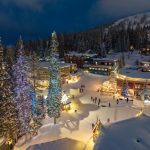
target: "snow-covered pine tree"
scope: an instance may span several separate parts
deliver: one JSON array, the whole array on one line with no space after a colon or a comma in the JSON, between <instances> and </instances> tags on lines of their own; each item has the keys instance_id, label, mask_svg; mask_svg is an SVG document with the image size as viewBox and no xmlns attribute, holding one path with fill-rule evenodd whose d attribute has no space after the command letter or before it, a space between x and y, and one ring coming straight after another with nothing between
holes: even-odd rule
<instances>
[{"instance_id":1,"label":"snow-covered pine tree","mask_svg":"<svg viewBox=\"0 0 150 150\"><path fill-rule=\"evenodd\" d=\"M30 95L32 102L31 108L32 114L31 122L30 123L30 127L32 132L37 134L38 129L42 126L42 120L44 117L43 118L41 114L44 112L44 108L40 110L38 108L39 104L39 100L36 98L36 94L33 86L31 86L30 91Z\"/></svg>"},{"instance_id":2,"label":"snow-covered pine tree","mask_svg":"<svg viewBox=\"0 0 150 150\"><path fill-rule=\"evenodd\" d=\"M6 143L14 145L16 140L17 140L19 127L17 123L18 118L18 114L16 109L16 105L14 97L13 88L13 83L10 74L10 67L5 63L4 65L4 62L3 57L4 59L3 52L3 47L1 43L1 38L0 40L0 138L5 138L6 142Z\"/></svg>"},{"instance_id":3,"label":"snow-covered pine tree","mask_svg":"<svg viewBox=\"0 0 150 150\"><path fill-rule=\"evenodd\" d=\"M125 79L123 82L121 94L122 96L127 97L128 95L128 88L127 81Z\"/></svg>"},{"instance_id":4,"label":"snow-covered pine tree","mask_svg":"<svg viewBox=\"0 0 150 150\"><path fill-rule=\"evenodd\" d=\"M20 133L19 131L20 136L21 136L29 132L30 132L31 126L30 128L30 123L32 116L32 103L31 92L31 88L30 84L28 80L28 70L29 68L28 63L25 56L24 52L23 41L21 37L20 38L18 44L18 50L17 61L15 65L14 66L14 75L16 87L15 85L15 91L16 97L15 97L17 105L19 119L18 122L19 123L21 128L20 129Z\"/></svg>"},{"instance_id":5,"label":"snow-covered pine tree","mask_svg":"<svg viewBox=\"0 0 150 150\"><path fill-rule=\"evenodd\" d=\"M58 49L59 45L56 32L54 31L52 34L50 45L50 51L51 53L50 54L54 56L54 54L58 54ZM51 55L51 57L52 57L52 56Z\"/></svg>"},{"instance_id":6,"label":"snow-covered pine tree","mask_svg":"<svg viewBox=\"0 0 150 150\"><path fill-rule=\"evenodd\" d=\"M43 96L38 96L36 108L37 112L37 116L42 119L46 118L45 117L46 112L45 109L45 101Z\"/></svg>"},{"instance_id":7,"label":"snow-covered pine tree","mask_svg":"<svg viewBox=\"0 0 150 150\"><path fill-rule=\"evenodd\" d=\"M58 51L58 44L56 32L53 32L52 35L51 44L50 48L51 48L50 67L49 66L50 72L50 77L48 93L47 102L47 112L49 117L53 117L54 119L54 123L56 123L56 117L57 119L60 115L61 111L61 104L62 92L61 81L59 67L58 61L55 56L54 53L55 55Z\"/></svg>"}]
</instances>

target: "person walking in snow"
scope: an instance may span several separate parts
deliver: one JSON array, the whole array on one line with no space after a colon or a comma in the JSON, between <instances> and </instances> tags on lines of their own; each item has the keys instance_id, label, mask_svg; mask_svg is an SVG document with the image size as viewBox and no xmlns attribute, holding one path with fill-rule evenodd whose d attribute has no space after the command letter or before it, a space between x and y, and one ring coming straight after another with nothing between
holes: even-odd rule
<instances>
[{"instance_id":1,"label":"person walking in snow","mask_svg":"<svg viewBox=\"0 0 150 150\"><path fill-rule=\"evenodd\" d=\"M92 131L94 128L95 124L93 122L92 125Z\"/></svg>"},{"instance_id":2,"label":"person walking in snow","mask_svg":"<svg viewBox=\"0 0 150 150\"><path fill-rule=\"evenodd\" d=\"M127 96L126 102L127 100L127 104L129 100Z\"/></svg>"},{"instance_id":3,"label":"person walking in snow","mask_svg":"<svg viewBox=\"0 0 150 150\"><path fill-rule=\"evenodd\" d=\"M113 101L115 99L115 95L113 95Z\"/></svg>"},{"instance_id":4,"label":"person walking in snow","mask_svg":"<svg viewBox=\"0 0 150 150\"><path fill-rule=\"evenodd\" d=\"M110 101L109 103L109 107L111 107Z\"/></svg>"},{"instance_id":5,"label":"person walking in snow","mask_svg":"<svg viewBox=\"0 0 150 150\"><path fill-rule=\"evenodd\" d=\"M119 101L117 98L117 103L118 105Z\"/></svg>"},{"instance_id":6,"label":"person walking in snow","mask_svg":"<svg viewBox=\"0 0 150 150\"><path fill-rule=\"evenodd\" d=\"M95 105L97 101L97 97L95 97Z\"/></svg>"},{"instance_id":7,"label":"person walking in snow","mask_svg":"<svg viewBox=\"0 0 150 150\"><path fill-rule=\"evenodd\" d=\"M99 97L98 104L99 107L101 101Z\"/></svg>"}]
</instances>

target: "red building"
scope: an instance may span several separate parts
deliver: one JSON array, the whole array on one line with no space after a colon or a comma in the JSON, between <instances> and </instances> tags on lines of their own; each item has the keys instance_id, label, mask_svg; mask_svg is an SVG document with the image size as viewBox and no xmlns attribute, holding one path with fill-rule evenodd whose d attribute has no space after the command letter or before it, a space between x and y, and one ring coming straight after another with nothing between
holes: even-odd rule
<instances>
[{"instance_id":1,"label":"red building","mask_svg":"<svg viewBox=\"0 0 150 150\"><path fill-rule=\"evenodd\" d=\"M134 70L125 68L121 68L123 69L120 69L120 71L117 75L117 87L118 93L121 93L122 89L122 87L124 80L126 80L128 85L128 91L131 96L137 96L135 97L140 98L140 96L145 87L146 86L149 91L150 89L150 72L142 72L139 70Z\"/></svg>"},{"instance_id":2,"label":"red building","mask_svg":"<svg viewBox=\"0 0 150 150\"><path fill-rule=\"evenodd\" d=\"M82 57L74 56L76 55L71 56L69 55L65 55L64 57L65 63L72 63L77 64L77 67L81 67L82 68L84 64L84 58Z\"/></svg>"}]
</instances>

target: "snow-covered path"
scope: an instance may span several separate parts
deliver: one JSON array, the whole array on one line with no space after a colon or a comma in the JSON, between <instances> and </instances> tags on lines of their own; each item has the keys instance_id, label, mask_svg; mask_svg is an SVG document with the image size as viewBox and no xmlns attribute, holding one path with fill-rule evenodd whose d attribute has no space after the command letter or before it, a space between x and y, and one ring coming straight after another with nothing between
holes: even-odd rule
<instances>
[{"instance_id":1,"label":"snow-covered path","mask_svg":"<svg viewBox=\"0 0 150 150\"><path fill-rule=\"evenodd\" d=\"M101 83L109 77L86 74L82 74L81 77L80 81L78 83L72 84L64 85L63 89L67 92L69 92L70 87L80 87L83 83L85 86L84 94L83 92L78 98L72 99L73 110L71 110L67 112L63 112L61 116L57 121L58 125L53 125L53 119L47 118L43 121L43 125L39 130L39 131L38 135L21 147L15 147L15 150L25 150L31 145L48 142L67 137L68 138L74 139L82 142L85 143L86 150L90 150L93 148L92 135L92 123L95 123L97 118L101 118L100 119L103 124L107 123L108 117L110 120L110 122L113 122L122 120L130 118L136 115L139 111L140 110L133 107L132 106L132 102L126 103L125 101L121 101L117 106L116 101L115 99L114 101L112 96L99 95L101 94L96 91ZM99 107L94 103L91 100L91 96L96 97L101 99L101 105L106 106L104 107ZM109 102L111 103L111 107L107 107ZM77 109L77 112L73 111Z\"/></svg>"}]
</instances>

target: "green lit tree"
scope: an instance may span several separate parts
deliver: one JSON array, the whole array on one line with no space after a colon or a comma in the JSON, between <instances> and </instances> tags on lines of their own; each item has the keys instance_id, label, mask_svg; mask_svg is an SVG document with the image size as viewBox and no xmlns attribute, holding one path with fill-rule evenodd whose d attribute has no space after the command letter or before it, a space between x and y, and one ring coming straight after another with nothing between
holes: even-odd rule
<instances>
[{"instance_id":1,"label":"green lit tree","mask_svg":"<svg viewBox=\"0 0 150 150\"><path fill-rule=\"evenodd\" d=\"M50 73L50 77L48 93L47 102L47 112L49 117L53 117L54 119L54 123L56 123L56 117L57 119L60 115L61 111L61 104L62 92L61 81L59 67L58 61L55 56L55 55L58 51L58 45L57 36L55 32L53 32L52 35L51 44L50 49L51 47L50 64L50 68L49 66Z\"/></svg>"}]
</instances>

